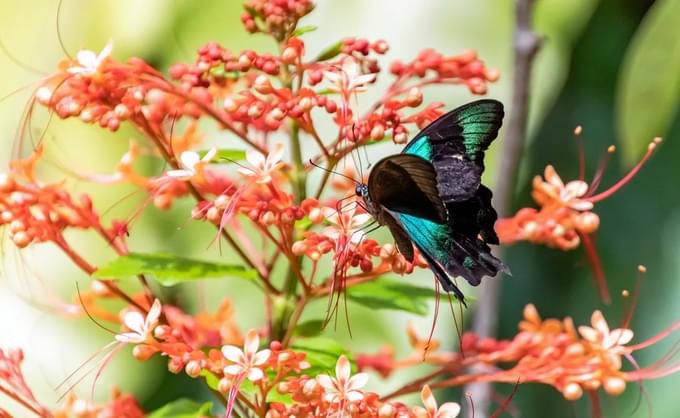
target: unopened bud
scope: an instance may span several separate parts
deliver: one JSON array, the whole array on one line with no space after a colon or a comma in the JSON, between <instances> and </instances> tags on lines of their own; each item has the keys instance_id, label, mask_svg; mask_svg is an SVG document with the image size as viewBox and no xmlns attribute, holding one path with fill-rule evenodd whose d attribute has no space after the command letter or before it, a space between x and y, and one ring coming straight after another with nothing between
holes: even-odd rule
<instances>
[{"instance_id":1,"label":"unopened bud","mask_svg":"<svg viewBox=\"0 0 680 418\"><path fill-rule=\"evenodd\" d=\"M286 48L285 48L281 56L282 61L287 64L294 64L296 61L298 57L298 53L296 49L292 47L288 47Z\"/></svg>"},{"instance_id":2,"label":"unopened bud","mask_svg":"<svg viewBox=\"0 0 680 418\"><path fill-rule=\"evenodd\" d=\"M580 385L576 383L569 383L562 391L563 396L568 400L573 401L580 399L583 395L583 391Z\"/></svg>"},{"instance_id":3,"label":"unopened bud","mask_svg":"<svg viewBox=\"0 0 680 418\"><path fill-rule=\"evenodd\" d=\"M302 241L298 241L294 243L293 244L291 249L293 253L294 254L298 256L303 255L307 249L307 248L306 244Z\"/></svg>"},{"instance_id":4,"label":"unopened bud","mask_svg":"<svg viewBox=\"0 0 680 418\"><path fill-rule=\"evenodd\" d=\"M139 344L134 347L132 353L135 359L142 361L148 360L152 356L157 352L157 349L151 346L144 344Z\"/></svg>"},{"instance_id":5,"label":"unopened bud","mask_svg":"<svg viewBox=\"0 0 680 418\"><path fill-rule=\"evenodd\" d=\"M43 105L49 105L53 93L52 92L48 87L44 86L42 86L36 91L35 96L39 103Z\"/></svg>"},{"instance_id":6,"label":"unopened bud","mask_svg":"<svg viewBox=\"0 0 680 418\"><path fill-rule=\"evenodd\" d=\"M383 138L384 136L384 129L382 125L380 124L376 124L371 130L370 135L371 139L375 140L379 140Z\"/></svg>"},{"instance_id":7,"label":"unopened bud","mask_svg":"<svg viewBox=\"0 0 680 418\"><path fill-rule=\"evenodd\" d=\"M239 105L230 97L228 97L224 99L223 106L226 111L232 113L230 112L235 112L238 108Z\"/></svg>"},{"instance_id":8,"label":"unopened bud","mask_svg":"<svg viewBox=\"0 0 680 418\"><path fill-rule=\"evenodd\" d=\"M385 403L379 408L378 413L379 417L382 418L390 418L394 415L395 411L395 409L391 404L387 403Z\"/></svg>"},{"instance_id":9,"label":"unopened bud","mask_svg":"<svg viewBox=\"0 0 680 418\"><path fill-rule=\"evenodd\" d=\"M322 223L325 218L323 212L320 208L314 208L310 210L309 214L309 218L312 223L317 224Z\"/></svg>"},{"instance_id":10,"label":"unopened bud","mask_svg":"<svg viewBox=\"0 0 680 418\"><path fill-rule=\"evenodd\" d=\"M16 246L20 248L24 248L30 244L31 240L30 236L24 231L19 231L21 232L14 233L12 236L12 240Z\"/></svg>"},{"instance_id":11,"label":"unopened bud","mask_svg":"<svg viewBox=\"0 0 680 418\"><path fill-rule=\"evenodd\" d=\"M267 94L271 92L272 90L272 86L269 77L265 75L259 75L255 80L253 86L255 90L262 94Z\"/></svg>"},{"instance_id":12,"label":"unopened bud","mask_svg":"<svg viewBox=\"0 0 680 418\"><path fill-rule=\"evenodd\" d=\"M221 211L217 208L213 206L206 212L206 217L210 222L215 223L219 222L220 220L221 215Z\"/></svg>"},{"instance_id":13,"label":"unopened bud","mask_svg":"<svg viewBox=\"0 0 680 418\"><path fill-rule=\"evenodd\" d=\"M185 367L185 370L186 374L193 378L195 378L199 376L201 372L202 368L199 361L194 360L190 361L189 361Z\"/></svg>"},{"instance_id":14,"label":"unopened bud","mask_svg":"<svg viewBox=\"0 0 680 418\"><path fill-rule=\"evenodd\" d=\"M406 101L408 105L412 107L416 107L422 104L423 99L423 95L421 90L416 87L412 87L414 88L411 88L407 96Z\"/></svg>"},{"instance_id":15,"label":"unopened bud","mask_svg":"<svg viewBox=\"0 0 680 418\"><path fill-rule=\"evenodd\" d=\"M607 377L604 382L604 389L608 394L616 396L624 392L626 386L626 382L622 378L618 377Z\"/></svg>"},{"instance_id":16,"label":"unopened bud","mask_svg":"<svg viewBox=\"0 0 680 418\"><path fill-rule=\"evenodd\" d=\"M303 393L307 396L311 396L313 395L316 388L317 388L317 384L316 380L312 379L311 379L306 382L305 383L303 387Z\"/></svg>"}]
</instances>

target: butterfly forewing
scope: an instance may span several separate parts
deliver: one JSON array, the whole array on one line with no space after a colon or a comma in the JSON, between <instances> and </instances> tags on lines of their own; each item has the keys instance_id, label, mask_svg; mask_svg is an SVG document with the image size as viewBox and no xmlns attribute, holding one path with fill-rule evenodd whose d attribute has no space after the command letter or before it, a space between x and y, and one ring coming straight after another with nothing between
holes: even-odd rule
<instances>
[{"instance_id":1,"label":"butterfly forewing","mask_svg":"<svg viewBox=\"0 0 680 418\"><path fill-rule=\"evenodd\" d=\"M438 194L436 176L433 166L427 161L417 156L405 154L397 154L385 158L376 163L369 176L368 189L371 200L375 203L395 212L404 213L444 224L447 220L447 213L445 207Z\"/></svg>"},{"instance_id":2,"label":"butterfly forewing","mask_svg":"<svg viewBox=\"0 0 680 418\"><path fill-rule=\"evenodd\" d=\"M460 107L442 116L419 133L405 148L403 153L417 155L432 162L437 174L437 185L441 199L446 203L463 201L472 197L481 183L481 175L484 169L483 159L485 151L498 133L504 114L502 103L494 100L479 100Z\"/></svg>"}]
</instances>

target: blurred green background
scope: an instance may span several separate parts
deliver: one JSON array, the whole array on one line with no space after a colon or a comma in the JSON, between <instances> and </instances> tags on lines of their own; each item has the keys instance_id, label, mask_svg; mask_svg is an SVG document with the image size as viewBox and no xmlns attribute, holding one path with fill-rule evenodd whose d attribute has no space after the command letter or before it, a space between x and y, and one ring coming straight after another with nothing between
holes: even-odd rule
<instances>
[{"instance_id":1,"label":"blurred green background","mask_svg":"<svg viewBox=\"0 0 680 418\"><path fill-rule=\"evenodd\" d=\"M597 297L591 273L582 249L566 253L521 243L511 248L506 259L514 274L503 282L500 337L512 337L525 304L534 302L543 316L572 316L578 325L586 323L594 309L603 309L613 325L621 316L620 290L633 288L638 263L649 267L633 326L637 342L650 337L680 317L680 194L680 124L677 117L680 87L680 1L676 0L537 0L534 27L545 38L534 68L529 142L525 150L515 208L534 205L529 195L531 177L552 163L565 180L577 177L577 151L571 131L582 124L590 174L610 143L619 146L602 184L611 185L642 155L653 136L664 136L665 143L637 177L620 192L595 208L602 221L596 242L615 301L603 307ZM195 48L212 39L233 50L250 49L273 52L273 46L265 36L246 34L240 23L241 1L146 0L100 1L64 0L58 20L56 0L0 0L0 97L0 165L6 167L23 108L36 84L54 69L63 54L57 33L71 56L81 48L98 51L112 38L116 60L138 55L163 71L177 61L193 61ZM500 69L503 78L490 87L489 95L508 103L511 85L513 2L506 0L343 1L322 1L304 22L321 28L304 36L310 55L346 35L387 40L392 47L386 58L407 60L428 46L450 55L474 47L489 66ZM83 360L112 338L87 320L63 320L44 307L46 294L68 300L75 290L75 281L86 287L89 280L49 246L39 246L19 253L5 242L0 285L0 347L24 347L26 354L26 371L39 399L56 403L55 386ZM49 121L47 155L52 163L85 172L109 173L135 133L127 127L114 135L73 121ZM178 203L169 213L152 209L135 224L130 246L137 251L170 251L214 259L228 258L213 247L206 249L215 231L187 221L191 202ZM139 364L126 355L118 355L97 386L97 399L105 399L113 382L137 395L149 411L178 396L205 396L191 379L165 374L163 360ZM352 307L353 339L341 327L324 331L358 351L376 351L384 344L395 344L398 354L407 354L405 326L411 320L426 333L432 318ZM236 282L204 283L201 289L184 289L174 296L186 306L214 308L224 295L233 300L242 328L258 326L263 320L256 289ZM589 415L589 402L568 403L551 387L522 385L513 401L523 417L568 417ZM680 402L676 395L680 375L646 383L645 388L656 417L676 417ZM648 416L645 404L634 410L640 392L631 384L623 397L604 400L606 416ZM132 189L123 186L105 190L83 183L72 183L76 190L93 194L100 208L109 208ZM472 99L463 88L427 90L426 101L441 100L451 108ZM80 248L87 248L94 263L113 258L103 245L85 234L73 234ZM108 216L127 217L144 199L138 194L115 206ZM438 325L438 336L454 346L455 330L445 313ZM664 346L648 350L637 359L645 366L669 350L671 340ZM385 392L407 377L398 374L387 383L372 375L371 388ZM487 165L487 182L493 182L495 161L502 157L495 145ZM411 278L429 286L432 278L423 270ZM387 146L374 152L373 159L399 148ZM89 379L77 389L82 396L89 396ZM37 117L36 130L46 127L48 118ZM361 99L364 104L381 89L375 88ZM322 303L305 317L322 315ZM58 170L46 170L44 176L62 177ZM454 391L438 398L460 399ZM150 173L161 169L149 162ZM384 230L376 235L387 241ZM511 388L498 386L502 394Z\"/></svg>"}]
</instances>

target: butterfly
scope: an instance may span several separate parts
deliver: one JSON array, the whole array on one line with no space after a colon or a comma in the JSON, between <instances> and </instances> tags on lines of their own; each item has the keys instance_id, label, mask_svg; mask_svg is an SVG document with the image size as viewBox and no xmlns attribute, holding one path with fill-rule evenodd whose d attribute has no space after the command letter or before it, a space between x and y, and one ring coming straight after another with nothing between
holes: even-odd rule
<instances>
[{"instance_id":1,"label":"butterfly","mask_svg":"<svg viewBox=\"0 0 680 418\"><path fill-rule=\"evenodd\" d=\"M397 248L407 260L412 262L415 256L414 247L419 250L441 285L448 292L453 292L457 299L465 303L464 295L451 278L460 276L473 286L478 285L484 276L494 276L500 271L509 273L507 266L492 254L489 245L500 243L493 227L498 215L491 204L492 191L481 183L481 175L484 169L484 152L496 137L504 116L503 105L499 101L486 99L468 103L441 116L416 135L399 154L388 156L377 162L371 171L367 183L358 183L355 192L363 201L363 205L379 224L387 226L395 240Z\"/></svg>"}]
</instances>

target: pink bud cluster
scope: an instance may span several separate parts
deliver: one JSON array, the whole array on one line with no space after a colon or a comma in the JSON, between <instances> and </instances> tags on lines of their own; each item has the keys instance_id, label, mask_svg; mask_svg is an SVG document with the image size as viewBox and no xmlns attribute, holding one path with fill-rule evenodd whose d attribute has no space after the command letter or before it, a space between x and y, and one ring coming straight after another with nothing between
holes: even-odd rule
<instances>
[{"instance_id":1,"label":"pink bud cluster","mask_svg":"<svg viewBox=\"0 0 680 418\"><path fill-rule=\"evenodd\" d=\"M487 68L482 60L478 58L474 50L468 49L457 55L447 57L432 49L424 49L411 63L404 63L397 60L390 65L390 72L399 77L415 77L424 78L431 75L441 80L452 79L466 85L473 94L485 94L487 90L487 82L493 82L499 79L499 71Z\"/></svg>"},{"instance_id":2,"label":"pink bud cluster","mask_svg":"<svg viewBox=\"0 0 680 418\"><path fill-rule=\"evenodd\" d=\"M92 205L90 198L86 195L82 195L75 201L67 191L62 189L60 184L44 184L28 181L14 173L0 173L0 227L6 227L10 238L16 246L23 248L34 242L42 242L59 240L63 231L68 228L89 228L98 223L98 216Z\"/></svg>"},{"instance_id":3,"label":"pink bud cluster","mask_svg":"<svg viewBox=\"0 0 680 418\"><path fill-rule=\"evenodd\" d=\"M279 41L283 40L295 30L298 21L313 10L315 4L310 0L247 0L244 6L246 11L241 16L241 20L247 30L251 33L261 32L269 34Z\"/></svg>"}]
</instances>

